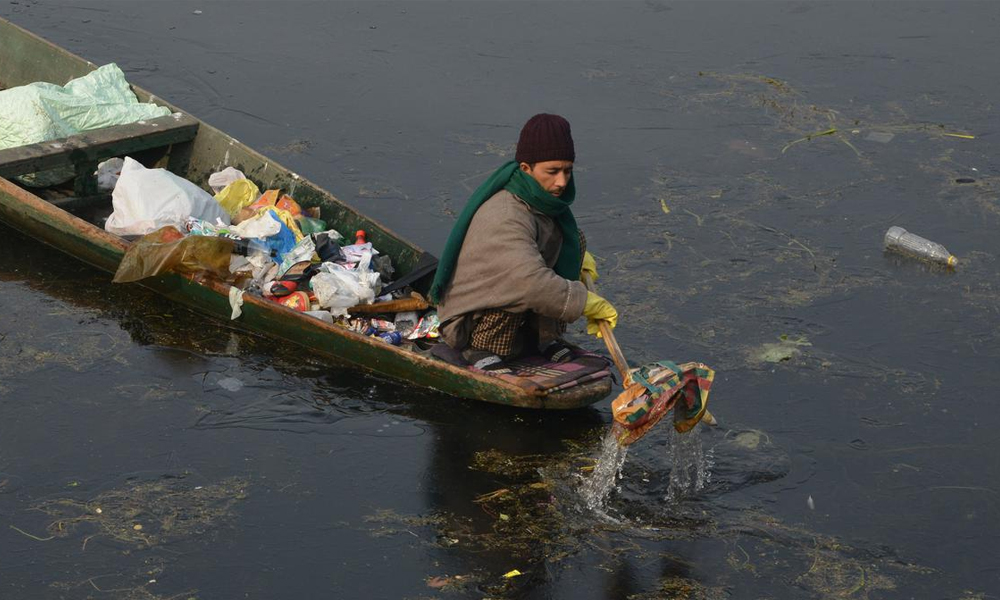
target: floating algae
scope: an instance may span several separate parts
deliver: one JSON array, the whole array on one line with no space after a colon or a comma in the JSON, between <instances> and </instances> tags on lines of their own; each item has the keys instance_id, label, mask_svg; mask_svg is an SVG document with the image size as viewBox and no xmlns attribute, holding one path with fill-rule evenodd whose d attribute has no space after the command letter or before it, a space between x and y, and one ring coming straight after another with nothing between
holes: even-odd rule
<instances>
[{"instance_id":1,"label":"floating algae","mask_svg":"<svg viewBox=\"0 0 1000 600\"><path fill-rule=\"evenodd\" d=\"M47 527L48 534L55 537L67 537L84 525L97 530L84 536L84 546L92 537L99 536L122 543L148 547L175 540L203 534L231 515L236 502L246 497L247 480L238 477L228 478L216 484L190 487L182 478L171 477L149 482L138 483L125 488L107 491L87 501L66 498L46 501L33 508L55 518Z\"/></svg>"},{"instance_id":2,"label":"floating algae","mask_svg":"<svg viewBox=\"0 0 1000 600\"><path fill-rule=\"evenodd\" d=\"M158 591L161 586L158 580L162 581L167 575L166 560L148 556L141 566L126 571L116 566L116 572L110 574L104 569L97 575L69 581L57 581L49 584L52 589L62 591L61 598L69 597L90 599L103 598L112 598L116 600L198 600L198 589L187 588L182 591ZM72 596L68 592L77 591Z\"/></svg>"},{"instance_id":3,"label":"floating algae","mask_svg":"<svg viewBox=\"0 0 1000 600\"><path fill-rule=\"evenodd\" d=\"M761 109L775 123L777 131L798 133L800 137L786 143L781 150L782 155L792 146L818 138L834 139L850 149L863 164L870 166L872 162L850 141L850 137L866 132L865 140L885 144L902 133L916 133L936 139L955 138L974 140L976 135L947 131L944 125L910 120L904 108L896 103L886 103L890 113L887 120L878 117L871 107L849 106L852 115L844 117L836 108L801 102L807 95L796 90L788 83L765 76L749 73L723 73L701 72L699 78L724 84L726 88L690 95L686 101L707 103L734 99L746 105Z\"/></svg>"},{"instance_id":4,"label":"floating algae","mask_svg":"<svg viewBox=\"0 0 1000 600\"><path fill-rule=\"evenodd\" d=\"M782 547L793 554L792 563L806 568L792 581L795 586L819 597L840 598L869 598L871 593L897 589L897 582L888 572L931 574L932 570L907 563L880 550L876 552L856 549L832 537L816 534L800 528L783 524L775 519L751 512L746 514L746 523L754 529L762 547L771 547L770 552L757 552L762 556L771 556Z\"/></svg>"},{"instance_id":5,"label":"floating algae","mask_svg":"<svg viewBox=\"0 0 1000 600\"><path fill-rule=\"evenodd\" d=\"M707 600L735 597L770 597L753 591L793 585L792 597L863 599L880 597L884 591L902 589L903 584L920 585L916 578L933 572L903 560L884 547L859 548L799 526L788 525L756 508L740 508L737 494L724 506L689 494L700 487L706 494L728 494L780 478L788 473L788 460L766 432L752 429L728 430L712 448L703 448L701 459L694 456L709 435L693 438L690 433L666 439L666 454L676 472L686 471L688 477L673 484L684 493L671 502L662 502L670 482L638 483L663 463L664 451L646 444L632 452L642 468L623 466L629 486L605 499L601 508L612 507L617 518L595 518L595 511L580 510L580 466L587 454L585 448L568 447L567 452L545 455L505 455L497 450L482 451L474 460L475 468L499 476L499 487L483 492L473 500L485 519L442 513L409 516L381 510L366 518L373 536L397 535L420 541L429 548L454 550L473 564L463 564L460 579L445 573L429 573L424 583L433 590L469 592L473 581L477 593L493 597L522 597L526 582L542 579L558 580L560 570L577 570L581 562L610 573L659 565L636 579L629 593L619 596L633 600L660 598ZM619 455L606 439L608 451L611 480L617 481ZM695 576L688 555L714 566ZM709 463L712 477L700 479L693 465ZM677 468L684 460L671 457L676 453L690 454L688 469ZM514 567L526 577L503 578L504 572Z\"/></svg>"},{"instance_id":6,"label":"floating algae","mask_svg":"<svg viewBox=\"0 0 1000 600\"><path fill-rule=\"evenodd\" d=\"M511 477L520 477L535 472L540 464L544 463L545 456L539 455L512 456L495 449L476 452L470 468L481 471Z\"/></svg>"},{"instance_id":7,"label":"floating algae","mask_svg":"<svg viewBox=\"0 0 1000 600\"><path fill-rule=\"evenodd\" d=\"M779 338L779 342L775 343L766 343L757 348L751 350L748 358L751 363L776 363L788 361L801 355L802 354L801 347L807 347L812 345L803 335L794 340L784 335Z\"/></svg>"},{"instance_id":8,"label":"floating algae","mask_svg":"<svg viewBox=\"0 0 1000 600\"><path fill-rule=\"evenodd\" d=\"M116 361L123 364L124 336L120 331L116 334L99 330L82 331L70 330L42 334L31 329L26 328L3 335L0 341L0 380L21 377L31 372L53 366L65 367L77 372L84 372L107 361Z\"/></svg>"},{"instance_id":9,"label":"floating algae","mask_svg":"<svg viewBox=\"0 0 1000 600\"><path fill-rule=\"evenodd\" d=\"M440 574L429 576L426 582L429 587L450 591L462 591L473 585L481 592L493 597L505 596L516 586L521 585L519 577L502 578L503 572L492 572L494 564L515 564L521 573L529 574L541 563L555 564L579 552L583 546L574 528L570 527L552 492L552 484L543 480L510 485L479 496L474 501L489 519L485 530L479 521L455 515L402 515L390 510L381 510L363 519L371 525L370 534L374 537L397 535L413 536L432 548L449 548L470 556L484 555L494 557L488 564L457 579Z\"/></svg>"},{"instance_id":10,"label":"floating algae","mask_svg":"<svg viewBox=\"0 0 1000 600\"><path fill-rule=\"evenodd\" d=\"M726 600L732 597L724 586L708 586L692 578L679 576L670 576L660 580L658 587L654 592L635 594L627 596L626 600L661 600L665 598L672 600Z\"/></svg>"}]
</instances>

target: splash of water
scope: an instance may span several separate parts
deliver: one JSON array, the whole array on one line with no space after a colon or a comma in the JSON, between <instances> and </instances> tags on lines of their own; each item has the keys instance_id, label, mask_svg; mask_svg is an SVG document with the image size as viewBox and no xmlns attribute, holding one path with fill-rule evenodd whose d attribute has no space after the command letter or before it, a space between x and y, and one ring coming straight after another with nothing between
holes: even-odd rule
<instances>
[{"instance_id":1,"label":"splash of water","mask_svg":"<svg viewBox=\"0 0 1000 600\"><path fill-rule=\"evenodd\" d=\"M628 447L619 444L616 429L614 425L604 437L601 448L601 452L594 469L589 478L584 481L580 493L587 509L594 511L602 509L611 491L615 488L627 455Z\"/></svg>"},{"instance_id":2,"label":"splash of water","mask_svg":"<svg viewBox=\"0 0 1000 600\"><path fill-rule=\"evenodd\" d=\"M687 433L681 434L670 428L667 446L667 460L671 467L667 493L665 499L669 502L673 502L703 490L711 478L711 468L713 464L711 449L706 454L697 428Z\"/></svg>"},{"instance_id":3,"label":"splash of water","mask_svg":"<svg viewBox=\"0 0 1000 600\"><path fill-rule=\"evenodd\" d=\"M675 502L703 490L711 479L711 470L714 463L712 450L705 452L698 429L682 434L678 433L672 428L668 428L665 462L670 471L665 501ZM629 448L618 443L619 431L613 425L603 439L600 453L593 471L580 487L580 494L587 509L591 511L602 511L611 493L617 489Z\"/></svg>"}]
</instances>

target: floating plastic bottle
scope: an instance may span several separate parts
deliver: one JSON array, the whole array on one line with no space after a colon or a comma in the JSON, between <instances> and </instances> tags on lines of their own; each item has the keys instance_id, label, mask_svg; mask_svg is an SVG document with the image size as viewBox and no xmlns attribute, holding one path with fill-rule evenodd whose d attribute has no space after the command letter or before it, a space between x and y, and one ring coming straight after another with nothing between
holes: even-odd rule
<instances>
[{"instance_id":1,"label":"floating plastic bottle","mask_svg":"<svg viewBox=\"0 0 1000 600\"><path fill-rule=\"evenodd\" d=\"M895 251L952 267L957 264L957 259L942 245L913 234L898 226L893 226L886 232L884 240L886 249Z\"/></svg>"}]
</instances>

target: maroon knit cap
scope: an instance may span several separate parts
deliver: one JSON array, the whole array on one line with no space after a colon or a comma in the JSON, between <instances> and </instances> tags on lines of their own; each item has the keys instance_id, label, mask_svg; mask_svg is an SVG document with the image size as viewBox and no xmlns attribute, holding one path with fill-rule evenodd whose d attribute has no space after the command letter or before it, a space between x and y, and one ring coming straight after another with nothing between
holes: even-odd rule
<instances>
[{"instance_id":1,"label":"maroon knit cap","mask_svg":"<svg viewBox=\"0 0 1000 600\"><path fill-rule=\"evenodd\" d=\"M521 130L515 156L515 162L533 163L557 160L575 161L574 143L571 134L569 121L560 116L552 114L541 113L530 118Z\"/></svg>"}]
</instances>

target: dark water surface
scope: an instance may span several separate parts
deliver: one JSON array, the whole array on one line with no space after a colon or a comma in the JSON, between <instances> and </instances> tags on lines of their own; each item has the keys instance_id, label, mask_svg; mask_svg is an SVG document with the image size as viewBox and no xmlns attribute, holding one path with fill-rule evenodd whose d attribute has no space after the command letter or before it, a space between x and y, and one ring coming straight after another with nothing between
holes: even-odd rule
<instances>
[{"instance_id":1,"label":"dark water surface","mask_svg":"<svg viewBox=\"0 0 1000 600\"><path fill-rule=\"evenodd\" d=\"M519 126L536 111L558 112L571 119L577 146L578 216L602 271L600 287L621 312L619 338L632 362L701 360L719 371L711 403L722 425L679 440L662 427L633 447L605 516L585 512L576 490L611 418L606 404L573 413L541 414L465 402L357 374L177 308L135 286L124 286L4 227L0 238L0 598L950 598L1000 598L1000 463L998 457L1000 325L998 124L1000 4L967 2L621 3L16 2L0 3L0 15L96 63L117 62L133 81L262 151L434 253L440 251L456 211L483 176L511 156ZM949 274L882 253L882 235L894 224L944 243L962 262ZM670 489L670 468L697 468L687 489ZM788 144L831 128L837 133Z\"/></svg>"}]
</instances>

